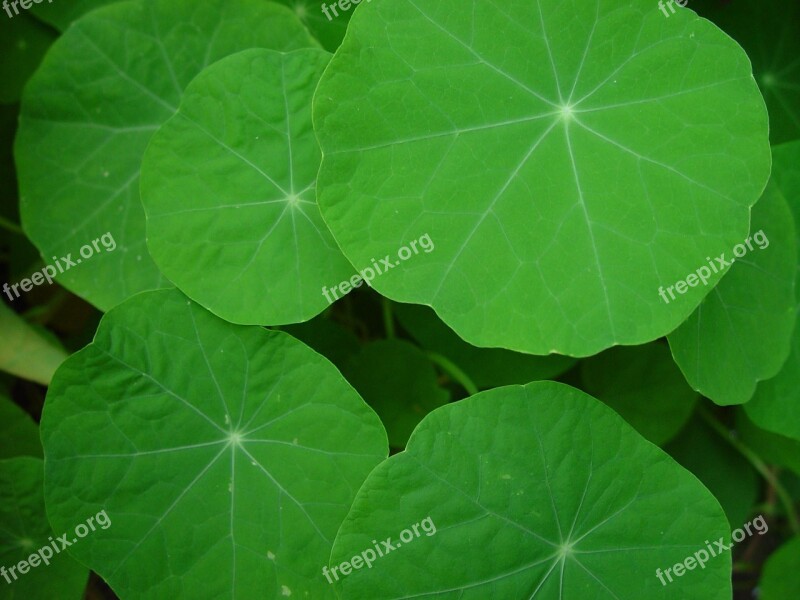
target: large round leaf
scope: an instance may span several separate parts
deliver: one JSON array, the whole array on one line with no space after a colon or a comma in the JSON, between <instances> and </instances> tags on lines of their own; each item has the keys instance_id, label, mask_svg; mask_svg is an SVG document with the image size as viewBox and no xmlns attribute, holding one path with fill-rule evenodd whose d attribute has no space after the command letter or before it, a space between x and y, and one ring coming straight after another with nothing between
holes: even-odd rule
<instances>
[{"instance_id":1,"label":"large round leaf","mask_svg":"<svg viewBox=\"0 0 800 600\"><path fill-rule=\"evenodd\" d=\"M93 11L77 21L58 39L25 90L15 152L19 175L23 228L46 258L71 254L74 259L82 246L110 231L118 245L116 251L99 254L59 275L59 282L105 311L136 292L168 285L151 260L145 245L145 223L139 197L139 170L144 150L152 134L175 112L185 87L204 67L232 53L256 46L284 50L316 45L302 25L287 8L261 0L138 0L116 4Z\"/></svg>"},{"instance_id":2,"label":"large round leaf","mask_svg":"<svg viewBox=\"0 0 800 600\"><path fill-rule=\"evenodd\" d=\"M615 344L639 344L666 334L686 319L710 288L692 288L681 303L663 304L657 288L684 277L710 256L720 254L748 235L749 210L764 190L770 167L766 110L742 48L708 21L684 10L667 21L651 0L611 1L512 0L508 2L387 0L361 5L351 21L348 35L325 73L315 98L315 121L323 151L318 196L323 215L347 257L361 270L374 257L392 253L418 235L429 233L437 248L425 261L405 263L371 282L378 291L398 301L430 305L460 336L474 345L503 347L538 354L590 355Z\"/></svg>"},{"instance_id":3,"label":"large round leaf","mask_svg":"<svg viewBox=\"0 0 800 600\"><path fill-rule=\"evenodd\" d=\"M71 534L74 528L91 513L77 513L72 515L66 530L53 532L46 517L43 493L43 461L29 456L0 460L0 564L3 568L4 579L0 580L0 596L5 600L79 600L83 599L89 571L76 562L63 550L61 542L55 542L59 552L51 550L47 565L41 559L49 554L38 555L39 550L49 545L65 531ZM11 572L8 567L17 567L22 560L34 566ZM40 557L31 563L29 559L34 553Z\"/></svg>"},{"instance_id":4,"label":"large round leaf","mask_svg":"<svg viewBox=\"0 0 800 600\"><path fill-rule=\"evenodd\" d=\"M663 586L656 574L706 546L704 540L726 537L728 526L719 504L695 478L647 441L602 403L566 385L550 382L537 382L526 385L494 389L439 409L428 415L411 437L406 451L390 458L369 475L336 539L330 565L337 565L378 544L389 537L395 548L368 567L353 571L339 580L344 598L373 600L409 598L474 599L617 599L731 600L730 555L716 557L703 571L688 572L681 581ZM419 535L406 535L416 524Z\"/></svg>"},{"instance_id":5,"label":"large round leaf","mask_svg":"<svg viewBox=\"0 0 800 600\"><path fill-rule=\"evenodd\" d=\"M311 125L311 100L318 81L331 56L318 48L285 53L255 48L223 59L203 71L187 88L177 114L154 135L142 162L141 193L147 219L148 249L159 268L176 286L197 302L230 322L273 325L306 321L323 311L330 304L320 290L328 283L350 279L353 269L336 245L319 213L314 190L321 153Z\"/></svg>"},{"instance_id":6,"label":"large round leaf","mask_svg":"<svg viewBox=\"0 0 800 600\"><path fill-rule=\"evenodd\" d=\"M675 360L691 386L720 405L743 404L752 398L758 382L776 376L788 357L796 318L795 283L797 268L797 246L792 214L779 188L772 181L754 210L750 236L725 253L723 260L729 264L724 278L706 298L688 320L667 337ZM684 302L684 296L678 296L671 302ZM701 283L695 274L695 286ZM715 268L720 263L714 258Z\"/></svg>"},{"instance_id":7,"label":"large round leaf","mask_svg":"<svg viewBox=\"0 0 800 600\"><path fill-rule=\"evenodd\" d=\"M692 414L698 395L688 385L674 362L666 345L662 343L653 343L642 346L613 348L597 356L582 362L581 367L582 380L586 391L609 405L641 434L655 444L662 445L676 435L684 426Z\"/></svg>"},{"instance_id":8,"label":"large round leaf","mask_svg":"<svg viewBox=\"0 0 800 600\"><path fill-rule=\"evenodd\" d=\"M208 598L333 598L329 585L319 577L318 568L328 560L333 538L365 476L387 453L387 438L378 418L328 361L285 333L231 325L211 315L173 290L138 295L108 314L101 323L95 342L69 359L58 372L49 391L41 425L46 461L45 491L50 519L56 529L68 526L78 513L105 508L115 524L72 548L73 554L101 575L123 599Z\"/></svg>"}]
</instances>

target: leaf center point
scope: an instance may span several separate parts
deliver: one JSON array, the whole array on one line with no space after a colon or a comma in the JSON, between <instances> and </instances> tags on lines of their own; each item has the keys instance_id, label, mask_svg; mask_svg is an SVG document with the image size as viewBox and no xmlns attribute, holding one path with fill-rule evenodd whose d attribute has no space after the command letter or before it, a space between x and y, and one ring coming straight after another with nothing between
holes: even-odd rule
<instances>
[{"instance_id":1,"label":"leaf center point","mask_svg":"<svg viewBox=\"0 0 800 600\"><path fill-rule=\"evenodd\" d=\"M560 558L565 558L573 553L573 543L569 541L566 541L561 543L561 544L558 548L558 554Z\"/></svg>"},{"instance_id":2,"label":"leaf center point","mask_svg":"<svg viewBox=\"0 0 800 600\"><path fill-rule=\"evenodd\" d=\"M229 433L228 440L229 444L236 447L240 446L244 439L243 434L237 431L233 431Z\"/></svg>"}]
</instances>

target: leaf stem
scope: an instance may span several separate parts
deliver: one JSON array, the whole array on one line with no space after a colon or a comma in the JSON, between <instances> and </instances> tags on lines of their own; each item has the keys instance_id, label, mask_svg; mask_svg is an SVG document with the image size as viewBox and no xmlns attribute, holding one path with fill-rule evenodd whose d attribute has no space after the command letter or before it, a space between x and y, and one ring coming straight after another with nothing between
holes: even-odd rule
<instances>
[{"instance_id":1,"label":"leaf stem","mask_svg":"<svg viewBox=\"0 0 800 600\"><path fill-rule=\"evenodd\" d=\"M23 230L20 226L13 222L1 216L0 217L0 227L9 231L16 234L24 236L25 234Z\"/></svg>"},{"instance_id":2,"label":"leaf stem","mask_svg":"<svg viewBox=\"0 0 800 600\"><path fill-rule=\"evenodd\" d=\"M391 302L388 298L382 297L382 308L385 331L387 339L394 339L396 335L395 327Z\"/></svg>"},{"instance_id":3,"label":"leaf stem","mask_svg":"<svg viewBox=\"0 0 800 600\"><path fill-rule=\"evenodd\" d=\"M795 510L791 496L775 474L756 452L736 438L730 430L717 419L705 407L699 406L698 411L701 416L715 431L748 460L775 491L785 508L790 525L794 534L800 534L800 520Z\"/></svg>"},{"instance_id":4,"label":"leaf stem","mask_svg":"<svg viewBox=\"0 0 800 600\"><path fill-rule=\"evenodd\" d=\"M431 361L437 365L455 381L461 385L467 392L469 396L476 395L479 391L475 384L467 374L450 360L444 356L435 352L427 351L426 354Z\"/></svg>"}]
</instances>

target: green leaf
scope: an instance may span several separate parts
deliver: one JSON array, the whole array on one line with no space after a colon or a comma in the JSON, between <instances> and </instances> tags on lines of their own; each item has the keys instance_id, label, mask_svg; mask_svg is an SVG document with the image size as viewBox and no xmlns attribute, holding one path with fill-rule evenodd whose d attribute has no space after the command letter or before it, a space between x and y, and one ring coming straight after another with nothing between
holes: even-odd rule
<instances>
[{"instance_id":1,"label":"green leaf","mask_svg":"<svg viewBox=\"0 0 800 600\"><path fill-rule=\"evenodd\" d=\"M681 583L663 587L655 571L669 567L704 546L704 540L724 536L728 528L721 507L701 484L600 402L564 384L539 382L491 390L439 409L428 415L412 435L406 451L390 458L370 473L336 539L330 565L337 565L390 536L397 542L401 531L430 518L437 532L416 537L376 561L370 569L355 570L339 583L344 598L378 600L386 598L434 597L466 600L494 598L613 598L631 600L644 598L730 600L730 556L719 556L701 573L690 573Z\"/></svg>"},{"instance_id":2,"label":"green leaf","mask_svg":"<svg viewBox=\"0 0 800 600\"><path fill-rule=\"evenodd\" d=\"M155 134L143 158L141 190L147 221L148 248L159 269L184 293L222 318L235 323L276 325L306 321L330 306L321 290L325 285L351 278L354 269L342 255L318 212L314 188L321 155L311 124L311 100L320 76L331 56L322 50L304 49L286 54L257 48L228 57L206 69L187 87L177 114Z\"/></svg>"},{"instance_id":3,"label":"green leaf","mask_svg":"<svg viewBox=\"0 0 800 600\"><path fill-rule=\"evenodd\" d=\"M729 249L747 236L750 207L758 200L768 179L770 163L766 109L752 76L749 60L739 46L709 22L686 10L666 20L651 0L570 2L567 10L561 0L515 0L499 5L489 2L395 0L362 5L353 17L347 36L322 79L315 98L315 124L324 155L318 183L318 199L324 217L344 253L358 269L422 234L429 234L437 249L423 261L410 261L373 280L374 288L396 301L431 305L445 322L470 344L543 354L590 355L615 344L639 344L663 336L684 321L710 289L692 288L683 302L665 306L657 292L659 286L686 276L708 257Z\"/></svg>"},{"instance_id":4,"label":"green leaf","mask_svg":"<svg viewBox=\"0 0 800 600\"><path fill-rule=\"evenodd\" d=\"M0 439L4 441L0 446L0 459L22 456L42 457L42 449L37 425L26 412L0 391Z\"/></svg>"},{"instance_id":5,"label":"green leaf","mask_svg":"<svg viewBox=\"0 0 800 600\"><path fill-rule=\"evenodd\" d=\"M551 379L563 373L575 363L574 359L557 355L545 357L532 356L500 349L477 348L464 341L442 321L438 318L433 310L425 306L406 304L395 304L394 309L401 324L421 346L428 350L445 356L465 372L479 388L488 388L506 385L523 384L538 380Z\"/></svg>"},{"instance_id":6,"label":"green leaf","mask_svg":"<svg viewBox=\"0 0 800 600\"><path fill-rule=\"evenodd\" d=\"M692 414L698 395L689 387L673 361L665 344L653 343L644 346L612 348L597 356L588 359L581 364L581 375L586 391L610 406L642 435L655 444L662 445L675 436L684 426Z\"/></svg>"},{"instance_id":7,"label":"green leaf","mask_svg":"<svg viewBox=\"0 0 800 600\"><path fill-rule=\"evenodd\" d=\"M44 385L48 385L58 367L67 357L67 353L49 337L38 331L0 301L0 329L3 333L3 342L0 346L0 369L15 375Z\"/></svg>"},{"instance_id":8,"label":"green leaf","mask_svg":"<svg viewBox=\"0 0 800 600\"><path fill-rule=\"evenodd\" d=\"M150 259L145 243L145 220L139 197L139 170L144 150L154 131L174 114L187 83L208 65L228 55L254 46L286 50L315 45L296 17L284 7L260 0L140 0L117 3L91 12L77 21L58 39L25 90L15 154L19 175L23 228L45 257L76 255L81 246L110 231L119 246L114 252L100 254L61 275L60 283L104 311L140 291L169 285Z\"/></svg>"},{"instance_id":9,"label":"green leaf","mask_svg":"<svg viewBox=\"0 0 800 600\"><path fill-rule=\"evenodd\" d=\"M791 352L783 368L776 377L760 383L753 398L745 407L748 417L762 428L800 441L800 319L798 319L792 335ZM773 153L773 178L789 202L794 218L798 255L798 272L800 272L800 141L775 147ZM800 314L800 285L796 285L797 313Z\"/></svg>"},{"instance_id":10,"label":"green leaf","mask_svg":"<svg viewBox=\"0 0 800 600\"><path fill-rule=\"evenodd\" d=\"M745 459L723 440L700 418L693 418L680 434L665 447L666 451L682 465L691 472L712 492L724 509L731 527L735 529L746 522L758 500L759 480L757 473Z\"/></svg>"},{"instance_id":11,"label":"green leaf","mask_svg":"<svg viewBox=\"0 0 800 600\"><path fill-rule=\"evenodd\" d=\"M412 432L426 414L450 401L450 394L438 385L436 372L432 363L418 348L406 341L397 339L377 341L366 345L348 361L342 372L370 406L378 413L387 430L390 446L401 448L405 446Z\"/></svg>"},{"instance_id":12,"label":"green leaf","mask_svg":"<svg viewBox=\"0 0 800 600\"><path fill-rule=\"evenodd\" d=\"M0 103L10 104L18 102L25 84L36 69L45 53L56 37L50 29L23 12L10 19L4 12L0 11L0 54L4 58L0 64L0 80L2 84L0 88Z\"/></svg>"},{"instance_id":13,"label":"green leaf","mask_svg":"<svg viewBox=\"0 0 800 600\"><path fill-rule=\"evenodd\" d=\"M378 418L328 361L287 334L255 327L238 327L220 320L172 290L138 295L107 314L102 321L94 343L70 358L60 369L50 389L41 423L46 462L45 496L52 525L62 529L76 514L102 507L116 521L107 533L99 532L72 549L75 556L102 576L121 598L279 598L290 594L299 598L334 598L317 569L329 558L333 538L364 478L387 454L386 435Z\"/></svg>"},{"instance_id":14,"label":"green leaf","mask_svg":"<svg viewBox=\"0 0 800 600\"><path fill-rule=\"evenodd\" d=\"M720 405L742 404L750 400L755 392L757 384L778 374L790 353L791 337L796 318L795 285L797 262L796 234L791 212L777 185L770 183L761 200L754 209L752 226L747 245L743 242L725 252L724 261L732 263L724 278L706 298L688 320L667 337L675 360L691 386ZM684 297L678 296L673 302L684 302ZM702 283L695 274L695 285Z\"/></svg>"},{"instance_id":15,"label":"green leaf","mask_svg":"<svg viewBox=\"0 0 800 600\"><path fill-rule=\"evenodd\" d=\"M35 4L30 8L30 12L42 21L51 25L60 31L65 31L71 23L90 11L115 2L120 0L74 0L54 1L50 0L46 3L40 0L41 4Z\"/></svg>"},{"instance_id":16,"label":"green leaf","mask_svg":"<svg viewBox=\"0 0 800 600\"><path fill-rule=\"evenodd\" d=\"M800 597L800 537L795 537L770 556L764 566L759 587L759 600L786 600Z\"/></svg>"},{"instance_id":17,"label":"green leaf","mask_svg":"<svg viewBox=\"0 0 800 600\"><path fill-rule=\"evenodd\" d=\"M773 145L800 138L800 42L797 26L800 21L800 3L795 1L785 2L722 2L718 0L691 0L691 8L715 23L740 43L752 61L756 79L763 93L770 114L770 135Z\"/></svg>"},{"instance_id":18,"label":"green leaf","mask_svg":"<svg viewBox=\"0 0 800 600\"><path fill-rule=\"evenodd\" d=\"M294 11L298 18L302 21L324 48L332 52L336 50L341 43L344 36L355 5L363 1L368 2L373 0L350 0L352 9L345 11L340 10L337 1L331 0L277 0L278 2L287 6ZM328 6L328 13L331 17L327 17L322 9L323 6ZM336 6L336 17L330 6Z\"/></svg>"},{"instance_id":19,"label":"green leaf","mask_svg":"<svg viewBox=\"0 0 800 600\"><path fill-rule=\"evenodd\" d=\"M60 552L61 544L57 542L58 553L51 551L48 565L34 559L39 565L22 574L16 569L12 575L9 568L17 565L50 544L58 534L51 530L46 514L42 488L43 484L43 461L29 456L0 460L0 565L4 570L4 578L0 583L3 600L81 600L88 577L88 570L76 562L66 552ZM78 526L77 515L72 515L68 528ZM45 549L43 556L48 554Z\"/></svg>"},{"instance_id":20,"label":"green leaf","mask_svg":"<svg viewBox=\"0 0 800 600\"><path fill-rule=\"evenodd\" d=\"M800 476L800 441L792 439L761 429L750 420L745 411L739 410L736 414L736 430L743 444L752 450L766 462L791 469Z\"/></svg>"}]
</instances>

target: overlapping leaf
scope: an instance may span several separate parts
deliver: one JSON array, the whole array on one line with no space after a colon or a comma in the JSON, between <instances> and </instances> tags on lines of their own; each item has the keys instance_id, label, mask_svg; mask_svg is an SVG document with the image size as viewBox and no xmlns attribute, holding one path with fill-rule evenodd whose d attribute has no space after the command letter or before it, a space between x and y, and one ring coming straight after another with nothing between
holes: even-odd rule
<instances>
[{"instance_id":1,"label":"overlapping leaf","mask_svg":"<svg viewBox=\"0 0 800 600\"><path fill-rule=\"evenodd\" d=\"M38 428L30 416L0 391L0 439L3 443L0 447L0 458L10 458L20 456L42 457L42 450L39 435Z\"/></svg>"},{"instance_id":2,"label":"overlapping leaf","mask_svg":"<svg viewBox=\"0 0 800 600\"><path fill-rule=\"evenodd\" d=\"M698 416L689 422L682 432L665 447L666 451L682 465L696 476L715 496L725 510L731 529L735 529L744 524L758 498L759 482L758 475L748 461Z\"/></svg>"},{"instance_id":3,"label":"overlapping leaf","mask_svg":"<svg viewBox=\"0 0 800 600\"><path fill-rule=\"evenodd\" d=\"M320 215L315 198L315 182L321 154L311 125L311 103L314 90L330 56L321 49L305 49L287 53L255 49L229 56L204 70L187 88L177 114L155 134L143 158L141 192L147 220L148 249L159 268L182 292L224 319L238 323L273 325L306 321L323 311L330 304L321 291L325 284L350 279L353 269L336 245Z\"/></svg>"},{"instance_id":4,"label":"overlapping leaf","mask_svg":"<svg viewBox=\"0 0 800 600\"><path fill-rule=\"evenodd\" d=\"M651 0L611 1L512 0L501 5L489 2L388 0L362 5L355 14L346 37L321 82L315 100L315 123L323 150L318 197L324 217L345 254L358 269L425 232L436 242L436 251L423 261L409 262L373 281L376 290L398 301L430 305L462 338L475 345L503 347L538 354L589 355L612 345L642 343L666 334L687 318L709 289L692 289L681 304L663 305L656 290L691 273L707 256L720 254L747 236L750 207L759 199L770 173L766 110L742 48L709 22L685 10L666 20Z\"/></svg>"},{"instance_id":5,"label":"overlapping leaf","mask_svg":"<svg viewBox=\"0 0 800 600\"><path fill-rule=\"evenodd\" d=\"M701 572L690 573L678 584L662 587L655 569L670 567L703 546L706 539L725 536L728 525L718 503L698 481L598 401L561 383L539 382L490 390L428 414L412 436L406 451L386 460L369 475L336 539L330 565L338 565L390 536L397 548L336 582L344 598L373 600L429 597L465 600L495 598L584 598L712 600L730 600L730 556L719 556ZM398 540L399 534L430 517L437 532Z\"/></svg>"},{"instance_id":6,"label":"overlapping leaf","mask_svg":"<svg viewBox=\"0 0 800 600\"><path fill-rule=\"evenodd\" d=\"M581 372L586 391L609 405L641 434L654 443L662 445L677 434L685 424L691 415L698 396L687 384L679 370L674 363L667 347L659 342L644 346L613 348L582 363Z\"/></svg>"},{"instance_id":7,"label":"overlapping leaf","mask_svg":"<svg viewBox=\"0 0 800 600\"><path fill-rule=\"evenodd\" d=\"M69 356L51 335L39 331L10 309L4 303L0 302L0 329L3 333L4 344L0 344L0 370L45 385L49 384L58 366Z\"/></svg>"},{"instance_id":8,"label":"overlapping leaf","mask_svg":"<svg viewBox=\"0 0 800 600\"><path fill-rule=\"evenodd\" d=\"M0 103L15 103L19 101L23 87L37 67L45 53L56 37L51 30L22 11L18 16L8 17L4 12L0 12L0 53L3 57L0 67Z\"/></svg>"},{"instance_id":9,"label":"overlapping leaf","mask_svg":"<svg viewBox=\"0 0 800 600\"><path fill-rule=\"evenodd\" d=\"M396 304L395 311L400 322L423 348L441 355L454 363L468 375L478 388L490 388L504 385L523 384L538 380L551 379L561 374L574 364L574 359L562 356L537 357L495 348L478 348L467 343L438 318L431 309L420 305Z\"/></svg>"},{"instance_id":10,"label":"overlapping leaf","mask_svg":"<svg viewBox=\"0 0 800 600\"><path fill-rule=\"evenodd\" d=\"M11 572L7 567L17 567L21 561L26 561L42 547L50 546L56 536L51 529L46 516L43 494L43 461L29 456L0 460L0 564L4 571L4 578L0 583L0 596L5 600L77 600L83 599L89 571L76 562L66 552L61 552L61 543L55 542L59 552L51 551L51 558L48 565L34 558L35 567L25 569L25 574L17 570ZM72 515L70 527L77 526L76 515Z\"/></svg>"},{"instance_id":11,"label":"overlapping leaf","mask_svg":"<svg viewBox=\"0 0 800 600\"><path fill-rule=\"evenodd\" d=\"M449 393L438 385L436 372L432 363L417 347L403 340L382 340L365 345L359 352L353 355L343 369L343 374L381 418L387 430L389 441L392 447L404 447L411 433L425 415L449 401Z\"/></svg>"},{"instance_id":12,"label":"overlapping leaf","mask_svg":"<svg viewBox=\"0 0 800 600\"><path fill-rule=\"evenodd\" d=\"M752 61L756 79L764 95L770 113L770 135L773 145L800 138L800 37L796 28L800 22L800 3L793 0L786 2L722 2L718 0L691 0L690 8L713 21L740 43Z\"/></svg>"},{"instance_id":13,"label":"overlapping leaf","mask_svg":"<svg viewBox=\"0 0 800 600\"><path fill-rule=\"evenodd\" d=\"M333 593L318 571L327 562L333 538L364 478L387 453L386 435L378 418L328 361L285 333L224 323L174 290L140 294L106 315L94 343L69 359L60 369L50 389L42 420L48 513L55 528L64 528L82 512L105 509L115 524L106 532L96 532L70 551L100 574L121 598L154 599L173 597L249 599L256 598L333 598Z\"/></svg>"},{"instance_id":14,"label":"overlapping leaf","mask_svg":"<svg viewBox=\"0 0 800 600\"><path fill-rule=\"evenodd\" d=\"M140 0L118 3L90 12L72 25L53 46L26 89L15 150L20 186L23 227L45 257L75 254L82 245L110 231L118 243L118 250L100 255L64 273L59 282L104 310L140 291L168 285L151 260L145 246L145 223L139 197L139 170L144 150L154 131L175 113L185 87L204 67L232 53L254 47L288 50L316 45L302 25L287 8L262 0Z\"/></svg>"},{"instance_id":15,"label":"overlapping leaf","mask_svg":"<svg viewBox=\"0 0 800 600\"><path fill-rule=\"evenodd\" d=\"M51 25L60 31L66 30L71 23L90 11L121 0L68 0L66 1L51 1L35 4L30 8L31 13L44 22Z\"/></svg>"},{"instance_id":16,"label":"overlapping leaf","mask_svg":"<svg viewBox=\"0 0 800 600\"><path fill-rule=\"evenodd\" d=\"M783 600L800 597L800 538L794 538L771 555L765 564L760 583L759 600Z\"/></svg>"},{"instance_id":17,"label":"overlapping leaf","mask_svg":"<svg viewBox=\"0 0 800 600\"><path fill-rule=\"evenodd\" d=\"M673 356L690 385L718 404L725 405L744 403L751 399L759 382L778 375L790 352L791 338L796 318L795 285L798 252L792 214L778 186L771 182L764 195L754 209L750 236L725 253L724 261L731 263L723 280L705 299L688 320L668 336ZM672 302L683 302L685 297L679 296ZM695 276L695 285L702 282Z\"/></svg>"},{"instance_id":18,"label":"overlapping leaf","mask_svg":"<svg viewBox=\"0 0 800 600\"><path fill-rule=\"evenodd\" d=\"M792 337L790 355L779 374L770 380L760 383L752 400L745 405L745 409L751 419L760 427L800 441L800 326L796 322ZM798 272L800 272L800 141L775 147L774 152L773 178L787 200L794 217L798 251ZM796 294L798 298L798 309L800 313L800 283L796 287Z\"/></svg>"},{"instance_id":19,"label":"overlapping leaf","mask_svg":"<svg viewBox=\"0 0 800 600\"><path fill-rule=\"evenodd\" d=\"M297 16L308 28L316 39L320 41L324 48L332 52L338 48L346 32L348 23L353 11L360 2L369 2L373 0L347 0L342 4L350 7L349 10L341 10L338 1L328 0L277 0L278 2L287 6L294 11Z\"/></svg>"}]
</instances>

